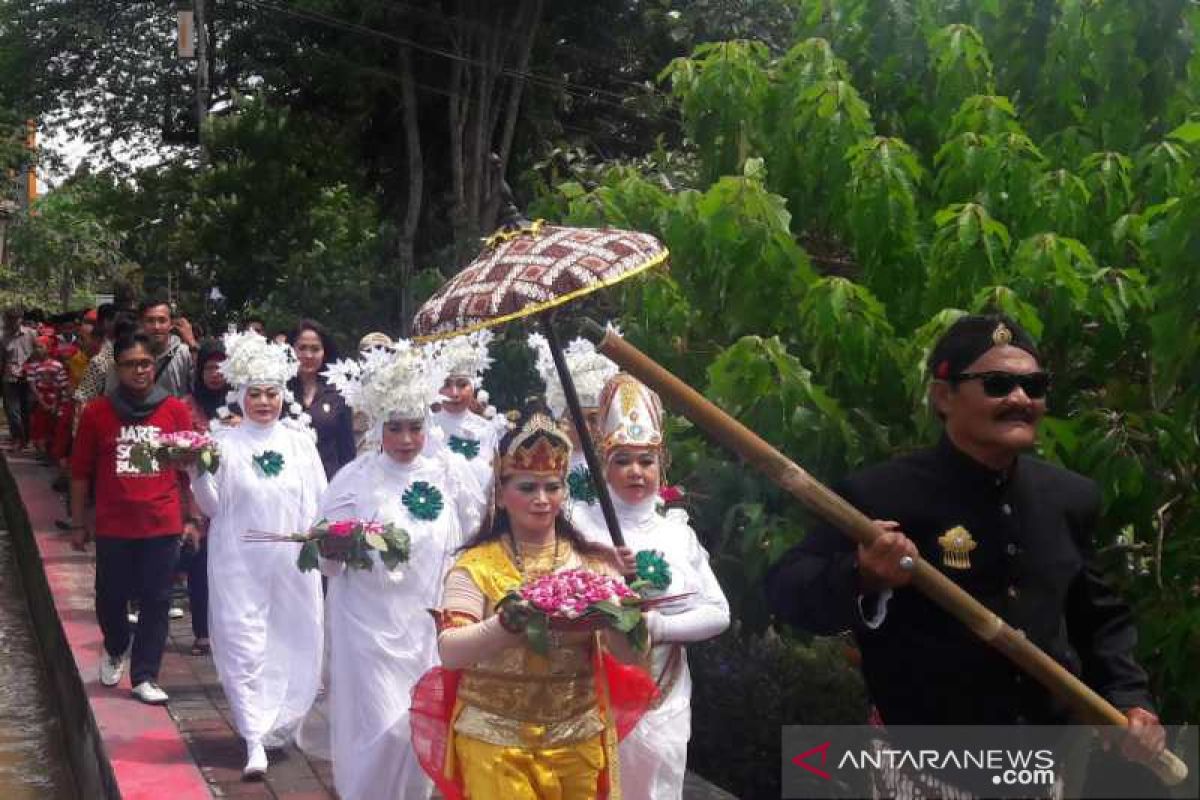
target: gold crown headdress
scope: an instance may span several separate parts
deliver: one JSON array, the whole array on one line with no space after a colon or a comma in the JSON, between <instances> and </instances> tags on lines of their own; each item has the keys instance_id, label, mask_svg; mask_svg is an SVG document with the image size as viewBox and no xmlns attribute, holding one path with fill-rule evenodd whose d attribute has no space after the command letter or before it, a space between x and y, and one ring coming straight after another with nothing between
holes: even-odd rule
<instances>
[{"instance_id":1,"label":"gold crown headdress","mask_svg":"<svg viewBox=\"0 0 1200 800\"><path fill-rule=\"evenodd\" d=\"M504 477L519 472L541 475L565 475L568 468L572 447L570 442L558 428L553 419L544 412L538 411L531 415L501 454L500 461L500 476Z\"/></svg>"}]
</instances>

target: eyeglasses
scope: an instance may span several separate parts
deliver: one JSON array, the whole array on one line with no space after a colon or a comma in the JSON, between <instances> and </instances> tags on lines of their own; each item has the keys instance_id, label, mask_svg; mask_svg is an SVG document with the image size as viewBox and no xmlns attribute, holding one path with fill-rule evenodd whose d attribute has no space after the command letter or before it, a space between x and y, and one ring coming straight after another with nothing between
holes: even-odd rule
<instances>
[{"instance_id":1,"label":"eyeglasses","mask_svg":"<svg viewBox=\"0 0 1200 800\"><path fill-rule=\"evenodd\" d=\"M117 362L117 366L122 369L139 370L150 370L154 368L155 362L149 358L144 360L137 360L121 361Z\"/></svg>"},{"instance_id":2,"label":"eyeglasses","mask_svg":"<svg viewBox=\"0 0 1200 800\"><path fill-rule=\"evenodd\" d=\"M1000 398L1008 396L1019 386L1030 399L1041 399L1046 396L1051 382L1051 374L1044 371L1022 374L994 371L973 373L959 373L950 379L955 383L979 379L986 396L993 398Z\"/></svg>"}]
</instances>

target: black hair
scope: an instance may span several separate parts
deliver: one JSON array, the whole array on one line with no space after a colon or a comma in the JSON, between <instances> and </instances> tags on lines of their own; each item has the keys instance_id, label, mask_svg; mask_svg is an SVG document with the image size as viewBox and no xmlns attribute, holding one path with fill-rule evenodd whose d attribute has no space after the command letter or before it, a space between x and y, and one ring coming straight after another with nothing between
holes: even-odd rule
<instances>
[{"instance_id":1,"label":"black hair","mask_svg":"<svg viewBox=\"0 0 1200 800\"><path fill-rule=\"evenodd\" d=\"M113 357L115 362L125 352L136 347L141 346L150 352L150 338L141 332L133 331L135 332L124 332L115 339L113 347Z\"/></svg>"},{"instance_id":2,"label":"black hair","mask_svg":"<svg viewBox=\"0 0 1200 800\"><path fill-rule=\"evenodd\" d=\"M164 305L170 308L171 304L170 299L166 291L160 289L151 293L143 298L137 308L137 313L139 317L143 315L149 309Z\"/></svg>"},{"instance_id":3,"label":"black hair","mask_svg":"<svg viewBox=\"0 0 1200 800\"><path fill-rule=\"evenodd\" d=\"M490 514L490 518L458 549L460 553L511 535L511 524L507 510L498 507ZM566 518L561 510L554 520L556 536L567 541L575 551L581 555L600 557L607 557L609 550L602 545L588 540Z\"/></svg>"},{"instance_id":4,"label":"black hair","mask_svg":"<svg viewBox=\"0 0 1200 800\"><path fill-rule=\"evenodd\" d=\"M131 312L125 311L119 311L114 314L111 328L113 340L127 336L137 331L139 327L137 319Z\"/></svg>"},{"instance_id":5,"label":"black hair","mask_svg":"<svg viewBox=\"0 0 1200 800\"><path fill-rule=\"evenodd\" d=\"M324 352L324 363L328 364L337 361L339 357L338 348L332 336L325 327L315 320L305 318L299 321L288 335L288 343L294 347L300 335L307 331L315 332L321 341Z\"/></svg>"},{"instance_id":6,"label":"black hair","mask_svg":"<svg viewBox=\"0 0 1200 800\"><path fill-rule=\"evenodd\" d=\"M207 362L215 358L224 358L226 354L223 341L215 338L209 338L201 341L195 361L195 369L193 397L208 419L216 418L219 409L227 404L226 399L227 392L223 389L213 390L208 388L203 379L203 371Z\"/></svg>"},{"instance_id":7,"label":"black hair","mask_svg":"<svg viewBox=\"0 0 1200 800\"><path fill-rule=\"evenodd\" d=\"M510 520L507 510L496 507L475 534L471 536L461 548L460 552L497 540L512 533ZM561 508L554 521L556 535L568 541L574 550L581 555L605 557L609 551L602 545L587 540L565 517ZM540 414L552 419L550 413L540 398L531 398L526 403L516 424L500 439L498 458L505 452L532 416ZM535 435L566 440L566 436L556 429L539 433ZM494 491L498 494L506 479L500 478L497 467ZM565 489L565 474L563 480Z\"/></svg>"}]
</instances>

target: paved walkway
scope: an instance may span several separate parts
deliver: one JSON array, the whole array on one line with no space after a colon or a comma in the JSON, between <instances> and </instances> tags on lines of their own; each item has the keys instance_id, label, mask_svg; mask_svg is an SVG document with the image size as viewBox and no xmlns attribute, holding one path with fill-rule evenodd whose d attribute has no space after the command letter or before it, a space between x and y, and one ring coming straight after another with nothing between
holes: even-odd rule
<instances>
[{"instance_id":1,"label":"paved walkway","mask_svg":"<svg viewBox=\"0 0 1200 800\"><path fill-rule=\"evenodd\" d=\"M115 689L100 686L97 675L101 644L93 609L94 560L90 554L78 554L70 548L66 535L55 528L54 519L64 516L62 498L50 489L51 471L30 458L8 457L8 463L18 483L37 541L57 609L89 698L124 800L206 800L210 797L267 798L278 800L327 800L334 797L330 762L310 759L293 747L271 754L271 766L265 782L247 783L240 779L245 756L243 743L233 731L228 709L210 657L194 657L189 652L193 640L188 617L172 621L159 681L171 698L165 710L146 706L131 698L127 675Z\"/></svg>"}]
</instances>

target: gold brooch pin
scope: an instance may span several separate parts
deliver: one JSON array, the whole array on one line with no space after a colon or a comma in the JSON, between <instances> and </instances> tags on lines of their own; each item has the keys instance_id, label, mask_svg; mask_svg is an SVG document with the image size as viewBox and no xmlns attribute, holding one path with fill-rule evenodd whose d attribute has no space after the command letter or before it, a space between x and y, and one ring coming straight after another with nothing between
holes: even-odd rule
<instances>
[{"instance_id":1,"label":"gold brooch pin","mask_svg":"<svg viewBox=\"0 0 1200 800\"><path fill-rule=\"evenodd\" d=\"M942 562L944 566L955 569L967 569L971 568L970 557L970 552L976 548L977 544L969 532L963 526L957 526L943 533L937 540L942 549Z\"/></svg>"},{"instance_id":2,"label":"gold brooch pin","mask_svg":"<svg viewBox=\"0 0 1200 800\"><path fill-rule=\"evenodd\" d=\"M999 346L1007 345L1011 343L1013 339L1013 332L1003 323L999 323L992 333L992 340L994 345Z\"/></svg>"}]
</instances>

